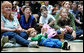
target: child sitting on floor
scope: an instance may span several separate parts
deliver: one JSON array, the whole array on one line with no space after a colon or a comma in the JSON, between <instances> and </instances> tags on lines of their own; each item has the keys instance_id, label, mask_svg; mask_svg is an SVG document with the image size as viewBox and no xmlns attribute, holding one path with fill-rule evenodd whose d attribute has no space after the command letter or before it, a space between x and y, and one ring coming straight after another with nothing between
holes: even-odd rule
<instances>
[{"instance_id":1,"label":"child sitting on floor","mask_svg":"<svg viewBox=\"0 0 84 53\"><path fill-rule=\"evenodd\" d=\"M65 26L65 28L56 30L54 28L52 28L48 24L44 24L42 28L43 28L43 30L45 30L43 31L44 33L43 35L46 33L48 34L48 38L52 38L57 36L59 36L59 38L61 41L64 41L64 35L66 32L71 31L72 29L71 27L68 26ZM45 31L45 32L44 31Z\"/></svg>"},{"instance_id":2,"label":"child sitting on floor","mask_svg":"<svg viewBox=\"0 0 84 53\"><path fill-rule=\"evenodd\" d=\"M46 47L55 47L55 48L62 48L63 49L69 50L70 49L70 46L68 46L68 42L62 42L58 39L47 38L47 33L44 34L44 31L42 27L41 32L40 34L37 34L36 30L34 28L29 28L27 32L30 35L31 38L30 39L31 39L31 41L38 41L38 45L46 46ZM43 34L44 34L44 35Z\"/></svg>"}]
</instances>

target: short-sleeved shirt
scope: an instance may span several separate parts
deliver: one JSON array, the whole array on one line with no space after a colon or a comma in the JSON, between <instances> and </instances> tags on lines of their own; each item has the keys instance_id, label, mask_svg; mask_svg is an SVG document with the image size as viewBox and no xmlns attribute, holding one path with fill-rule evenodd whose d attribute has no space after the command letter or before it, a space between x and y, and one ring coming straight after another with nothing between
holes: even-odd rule
<instances>
[{"instance_id":1,"label":"short-sleeved shirt","mask_svg":"<svg viewBox=\"0 0 84 53\"><path fill-rule=\"evenodd\" d=\"M4 17L2 13L1 16L1 21L5 22L4 23L3 27L4 26L6 28L14 29L14 28L18 27L19 22L18 21L17 16L13 16L14 20L12 21L9 20Z\"/></svg>"},{"instance_id":2,"label":"short-sleeved shirt","mask_svg":"<svg viewBox=\"0 0 84 53\"><path fill-rule=\"evenodd\" d=\"M49 14L48 13L46 18L43 16L40 17L39 23L44 24L48 24L49 22L49 20L50 18L54 20L56 19L51 15Z\"/></svg>"}]
</instances>

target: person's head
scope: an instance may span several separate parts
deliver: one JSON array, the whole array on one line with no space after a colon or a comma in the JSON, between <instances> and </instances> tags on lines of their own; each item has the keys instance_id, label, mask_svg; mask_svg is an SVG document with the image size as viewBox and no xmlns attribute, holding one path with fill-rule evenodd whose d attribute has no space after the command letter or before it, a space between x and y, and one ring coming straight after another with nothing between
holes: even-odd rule
<instances>
[{"instance_id":1,"label":"person's head","mask_svg":"<svg viewBox=\"0 0 84 53\"><path fill-rule=\"evenodd\" d=\"M30 1L25 1L25 5L28 6L30 5Z\"/></svg>"},{"instance_id":2,"label":"person's head","mask_svg":"<svg viewBox=\"0 0 84 53\"><path fill-rule=\"evenodd\" d=\"M31 15L31 7L29 6L26 7L26 6L22 8L22 13L23 11L24 15L29 16Z\"/></svg>"},{"instance_id":3,"label":"person's head","mask_svg":"<svg viewBox=\"0 0 84 53\"><path fill-rule=\"evenodd\" d=\"M77 3L75 2L73 2L72 7L73 10L76 10L78 7Z\"/></svg>"},{"instance_id":4,"label":"person's head","mask_svg":"<svg viewBox=\"0 0 84 53\"><path fill-rule=\"evenodd\" d=\"M31 37L35 37L37 35L37 31L33 28L29 28L27 31L28 35Z\"/></svg>"},{"instance_id":5,"label":"person's head","mask_svg":"<svg viewBox=\"0 0 84 53\"><path fill-rule=\"evenodd\" d=\"M41 9L41 12L42 16L47 17L48 11L46 7L44 6L42 7L41 7L40 11Z\"/></svg>"},{"instance_id":6,"label":"person's head","mask_svg":"<svg viewBox=\"0 0 84 53\"><path fill-rule=\"evenodd\" d=\"M49 1L44 1L44 3L47 7L49 3Z\"/></svg>"},{"instance_id":7,"label":"person's head","mask_svg":"<svg viewBox=\"0 0 84 53\"><path fill-rule=\"evenodd\" d=\"M66 18L68 15L68 11L64 8L60 10L60 14L59 14L62 18Z\"/></svg>"},{"instance_id":8,"label":"person's head","mask_svg":"<svg viewBox=\"0 0 84 53\"><path fill-rule=\"evenodd\" d=\"M81 4L78 4L78 10L81 12L83 12L83 4L79 3Z\"/></svg>"},{"instance_id":9,"label":"person's head","mask_svg":"<svg viewBox=\"0 0 84 53\"><path fill-rule=\"evenodd\" d=\"M2 13L9 14L11 14L12 8L12 4L8 1L4 1L1 5L1 9Z\"/></svg>"},{"instance_id":10,"label":"person's head","mask_svg":"<svg viewBox=\"0 0 84 53\"><path fill-rule=\"evenodd\" d=\"M68 10L70 9L71 3L70 1L64 1L62 4L62 6Z\"/></svg>"},{"instance_id":11,"label":"person's head","mask_svg":"<svg viewBox=\"0 0 84 53\"><path fill-rule=\"evenodd\" d=\"M5 17L6 18L10 20L13 20L12 11L12 3L8 1L4 1L1 5L1 12Z\"/></svg>"}]
</instances>

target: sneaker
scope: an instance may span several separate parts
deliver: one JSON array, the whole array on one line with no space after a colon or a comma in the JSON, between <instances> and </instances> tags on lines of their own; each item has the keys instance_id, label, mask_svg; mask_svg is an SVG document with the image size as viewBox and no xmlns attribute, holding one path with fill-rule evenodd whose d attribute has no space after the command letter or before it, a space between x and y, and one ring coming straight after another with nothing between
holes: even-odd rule
<instances>
[{"instance_id":1,"label":"sneaker","mask_svg":"<svg viewBox=\"0 0 84 53\"><path fill-rule=\"evenodd\" d=\"M28 46L28 47L33 48L39 48L39 45L38 47L37 42L33 41L34 42L30 42Z\"/></svg>"},{"instance_id":2,"label":"sneaker","mask_svg":"<svg viewBox=\"0 0 84 53\"><path fill-rule=\"evenodd\" d=\"M3 47L6 48L10 48L17 47L21 47L21 45L17 43L15 44L8 42L6 43L5 43Z\"/></svg>"},{"instance_id":3,"label":"sneaker","mask_svg":"<svg viewBox=\"0 0 84 53\"><path fill-rule=\"evenodd\" d=\"M1 51L5 43L6 43L10 40L8 40L8 36L2 36L1 41Z\"/></svg>"},{"instance_id":4,"label":"sneaker","mask_svg":"<svg viewBox=\"0 0 84 53\"><path fill-rule=\"evenodd\" d=\"M3 47L6 48L10 48L14 47L14 44L7 42L9 43L5 43Z\"/></svg>"},{"instance_id":5,"label":"sneaker","mask_svg":"<svg viewBox=\"0 0 84 53\"><path fill-rule=\"evenodd\" d=\"M78 37L83 37L83 34L80 36Z\"/></svg>"},{"instance_id":6,"label":"sneaker","mask_svg":"<svg viewBox=\"0 0 84 53\"><path fill-rule=\"evenodd\" d=\"M62 49L65 50L70 50L70 46L68 46L68 42L64 42L63 45Z\"/></svg>"},{"instance_id":7,"label":"sneaker","mask_svg":"<svg viewBox=\"0 0 84 53\"><path fill-rule=\"evenodd\" d=\"M9 40L9 43L16 44L16 42L15 38L13 38Z\"/></svg>"}]
</instances>

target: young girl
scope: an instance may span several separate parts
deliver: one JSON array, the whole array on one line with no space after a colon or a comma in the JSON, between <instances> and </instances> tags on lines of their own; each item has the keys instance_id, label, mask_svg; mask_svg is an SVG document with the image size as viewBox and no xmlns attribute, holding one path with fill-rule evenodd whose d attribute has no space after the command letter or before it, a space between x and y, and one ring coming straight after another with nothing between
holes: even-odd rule
<instances>
[{"instance_id":1,"label":"young girl","mask_svg":"<svg viewBox=\"0 0 84 53\"><path fill-rule=\"evenodd\" d=\"M65 33L64 38L68 40L72 40L75 39L76 35L75 36L75 31L73 30L71 20L69 16L68 17L68 12L64 7L61 11L60 9L59 18L57 20L57 25L60 27L58 28L63 30L66 29L67 31L67 33Z\"/></svg>"},{"instance_id":2,"label":"young girl","mask_svg":"<svg viewBox=\"0 0 84 53\"><path fill-rule=\"evenodd\" d=\"M29 28L27 32L30 36L31 37L30 40L33 41L38 41L38 45L40 45L48 47L52 47L65 49L68 50L66 49L70 49L70 45L69 47L67 42L62 42L58 39L47 38L47 34L46 32L43 36L44 30L42 27L41 32L40 34L37 34L36 30L33 28Z\"/></svg>"}]
</instances>

